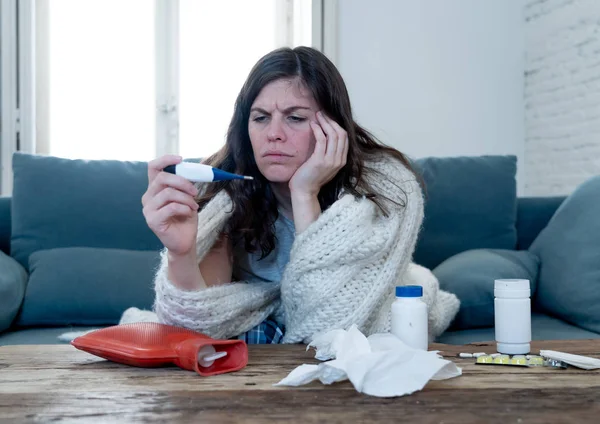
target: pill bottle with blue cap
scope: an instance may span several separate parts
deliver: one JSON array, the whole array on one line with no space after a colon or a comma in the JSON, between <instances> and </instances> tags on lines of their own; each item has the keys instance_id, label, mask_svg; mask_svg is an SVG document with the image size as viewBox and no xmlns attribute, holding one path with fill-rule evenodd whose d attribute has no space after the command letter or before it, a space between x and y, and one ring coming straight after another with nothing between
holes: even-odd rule
<instances>
[{"instance_id":1,"label":"pill bottle with blue cap","mask_svg":"<svg viewBox=\"0 0 600 424\"><path fill-rule=\"evenodd\" d=\"M530 290L530 281L526 279L500 279L495 280L494 291L495 299L494 303L495 325L495 336L497 344L497 351L504 354L526 354L530 352L531 332L531 313Z\"/></svg>"},{"instance_id":2,"label":"pill bottle with blue cap","mask_svg":"<svg viewBox=\"0 0 600 424\"><path fill-rule=\"evenodd\" d=\"M392 304L391 309L391 332L406 344L411 347L417 349L427 350L428 346L428 317L427 306L423 299L423 287L414 285L396 286L396 298Z\"/></svg>"}]
</instances>

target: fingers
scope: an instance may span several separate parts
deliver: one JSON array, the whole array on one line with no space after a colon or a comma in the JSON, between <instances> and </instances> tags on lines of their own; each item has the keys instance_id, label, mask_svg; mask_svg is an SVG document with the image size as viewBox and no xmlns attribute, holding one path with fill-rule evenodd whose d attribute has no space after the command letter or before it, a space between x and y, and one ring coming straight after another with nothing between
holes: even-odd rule
<instances>
[{"instance_id":1,"label":"fingers","mask_svg":"<svg viewBox=\"0 0 600 424\"><path fill-rule=\"evenodd\" d=\"M166 166L179 164L182 160L182 157L177 155L165 155L148 162L148 179L150 184L156 177Z\"/></svg>"},{"instance_id":2,"label":"fingers","mask_svg":"<svg viewBox=\"0 0 600 424\"><path fill-rule=\"evenodd\" d=\"M333 120L330 120L331 125L335 130L338 135L338 143L336 153L336 159L340 162L342 166L346 164L347 160L348 148L349 143L348 142L348 138L347 133L338 123Z\"/></svg>"},{"instance_id":3,"label":"fingers","mask_svg":"<svg viewBox=\"0 0 600 424\"><path fill-rule=\"evenodd\" d=\"M319 123L323 129L326 135L327 141L326 152L326 156L333 164L338 143L338 135L337 133L331 124L329 118L328 120L320 110L316 115Z\"/></svg>"},{"instance_id":4,"label":"fingers","mask_svg":"<svg viewBox=\"0 0 600 424\"><path fill-rule=\"evenodd\" d=\"M348 146L348 139L347 132L336 122L332 119L326 116L322 112L318 112L317 116L327 136L327 157L335 167L341 167L345 165L347 160Z\"/></svg>"},{"instance_id":5,"label":"fingers","mask_svg":"<svg viewBox=\"0 0 600 424\"><path fill-rule=\"evenodd\" d=\"M159 193L167 187L171 187L180 191L188 194L194 198L199 193L193 183L183 177L165 172L159 172L150 183L146 192L142 197L142 204L145 205Z\"/></svg>"},{"instance_id":6,"label":"fingers","mask_svg":"<svg viewBox=\"0 0 600 424\"><path fill-rule=\"evenodd\" d=\"M194 199L194 197L188 193L179 190L172 187L166 187L153 197L144 205L144 209L150 212L158 210L171 203L179 204L187 206L191 211L198 211L198 206Z\"/></svg>"},{"instance_id":7,"label":"fingers","mask_svg":"<svg viewBox=\"0 0 600 424\"><path fill-rule=\"evenodd\" d=\"M168 203L168 204L157 210L149 214L144 213L148 226L155 231L159 231L162 226L173 218L179 217L184 218L192 217L196 212L191 210L187 205L176 203Z\"/></svg>"},{"instance_id":8,"label":"fingers","mask_svg":"<svg viewBox=\"0 0 600 424\"><path fill-rule=\"evenodd\" d=\"M199 207L191 194L184 192L172 187L166 187L155 195L146 199L144 205L142 212L150 228L156 230L160 229L170 218L177 217L189 217L193 214L197 213ZM154 182L156 182L160 177L157 177Z\"/></svg>"},{"instance_id":9,"label":"fingers","mask_svg":"<svg viewBox=\"0 0 600 424\"><path fill-rule=\"evenodd\" d=\"M345 140L343 144L344 147L342 153L342 161L344 166L346 165L348 157L349 146L349 142L347 136L347 134Z\"/></svg>"},{"instance_id":10,"label":"fingers","mask_svg":"<svg viewBox=\"0 0 600 424\"><path fill-rule=\"evenodd\" d=\"M327 144L327 140L326 136L321 127L317 122L311 121L310 124L316 139L315 148L313 154L320 158L325 156Z\"/></svg>"}]
</instances>

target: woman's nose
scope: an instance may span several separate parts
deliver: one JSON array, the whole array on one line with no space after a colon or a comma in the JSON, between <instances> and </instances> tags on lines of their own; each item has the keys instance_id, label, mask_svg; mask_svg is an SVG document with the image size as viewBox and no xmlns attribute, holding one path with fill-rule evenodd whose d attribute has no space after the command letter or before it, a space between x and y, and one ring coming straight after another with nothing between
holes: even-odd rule
<instances>
[{"instance_id":1,"label":"woman's nose","mask_svg":"<svg viewBox=\"0 0 600 424\"><path fill-rule=\"evenodd\" d=\"M268 132L267 133L269 141L285 141L285 134L282 123L278 119L273 119L269 124Z\"/></svg>"}]
</instances>

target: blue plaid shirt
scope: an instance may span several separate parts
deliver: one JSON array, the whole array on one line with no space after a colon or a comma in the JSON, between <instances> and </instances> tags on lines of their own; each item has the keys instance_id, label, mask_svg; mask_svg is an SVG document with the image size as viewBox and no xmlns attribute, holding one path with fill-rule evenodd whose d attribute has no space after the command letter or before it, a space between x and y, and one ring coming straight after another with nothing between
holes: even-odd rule
<instances>
[{"instance_id":1,"label":"blue plaid shirt","mask_svg":"<svg viewBox=\"0 0 600 424\"><path fill-rule=\"evenodd\" d=\"M268 319L246 332L238 336L237 339L243 340L248 344L277 344L281 343L285 331L284 327L278 325L278 323L270 319Z\"/></svg>"}]
</instances>

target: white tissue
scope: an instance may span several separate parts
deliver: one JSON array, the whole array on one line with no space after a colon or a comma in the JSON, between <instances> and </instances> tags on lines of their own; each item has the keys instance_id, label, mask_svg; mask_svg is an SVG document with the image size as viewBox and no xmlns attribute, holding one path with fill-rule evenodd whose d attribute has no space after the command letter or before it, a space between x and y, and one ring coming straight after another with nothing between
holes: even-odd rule
<instances>
[{"instance_id":1,"label":"white tissue","mask_svg":"<svg viewBox=\"0 0 600 424\"><path fill-rule=\"evenodd\" d=\"M315 358L327 361L316 365L303 364L297 368L274 386L297 386L307 384L318 379L325 385L349 379L358 392L381 397L403 396L422 389L430 379L439 380L460 376L463 371L452 362L444 359L435 351L428 352L411 348L395 336L389 333L375 334L367 338L354 325L348 330L334 330L318 336L306 348L316 347Z\"/></svg>"},{"instance_id":2,"label":"white tissue","mask_svg":"<svg viewBox=\"0 0 600 424\"><path fill-rule=\"evenodd\" d=\"M547 358L562 361L573 366L587 370L600 369L600 359L579 355L577 355L561 352L550 350L540 350L540 356Z\"/></svg>"}]
</instances>

